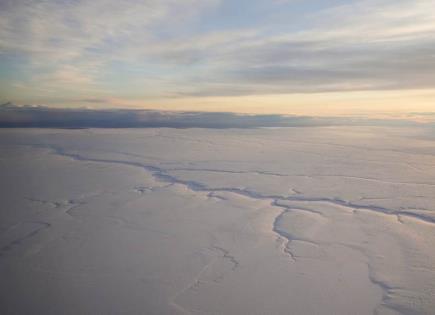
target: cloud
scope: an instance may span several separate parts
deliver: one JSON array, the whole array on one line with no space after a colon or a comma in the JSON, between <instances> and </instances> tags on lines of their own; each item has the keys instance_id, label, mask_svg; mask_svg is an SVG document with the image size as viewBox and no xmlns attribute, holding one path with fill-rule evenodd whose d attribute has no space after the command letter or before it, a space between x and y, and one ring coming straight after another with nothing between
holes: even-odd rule
<instances>
[{"instance_id":1,"label":"cloud","mask_svg":"<svg viewBox=\"0 0 435 315\"><path fill-rule=\"evenodd\" d=\"M176 30L178 23L196 14L196 12L214 4L216 0L135 0L117 1L113 0L101 1L86 0L82 1L68 0L38 1L18 0L16 1L2 1L0 9L0 52L20 55L29 61L27 68L31 77L29 84L35 84L52 87L65 86L91 86L99 81L101 75L113 60L132 57L130 51L135 51L135 58L139 58L143 47L152 47L157 30L162 31L168 27L167 21L171 20L170 27ZM172 17L183 11L183 16L177 23Z\"/></svg>"},{"instance_id":2,"label":"cloud","mask_svg":"<svg viewBox=\"0 0 435 315\"><path fill-rule=\"evenodd\" d=\"M49 97L77 94L84 97L120 98L127 96L144 99L155 98L197 96L217 96L335 91L414 89L433 87L435 83L435 0L373 0L351 1L342 4L332 1L328 5L313 1L273 1L257 0L244 4L228 0L91 0L59 0L41 1L17 0L0 2L0 53L22 57L27 62L15 64L24 74L21 81L14 80L11 90L20 83L20 94L25 90ZM228 10L234 15L232 21L228 15ZM245 13L236 13L243 8Z\"/></svg>"},{"instance_id":3,"label":"cloud","mask_svg":"<svg viewBox=\"0 0 435 315\"><path fill-rule=\"evenodd\" d=\"M0 128L122 128L158 128L162 127L171 128L249 128L272 127L299 127L304 126L309 127L330 126L363 125L383 126L387 125L406 126L416 124L411 121L353 118L301 116L277 115L257 115L239 114L224 112L179 112L144 110L131 110L121 109L99 110L79 108L72 109L52 108L41 106L16 106L11 103L0 104Z\"/></svg>"},{"instance_id":4,"label":"cloud","mask_svg":"<svg viewBox=\"0 0 435 315\"><path fill-rule=\"evenodd\" d=\"M431 8L435 5L434 1L360 1L326 10L312 16L312 28L294 32L284 32L270 36L260 36L220 51L213 72L213 76L206 86L198 87L195 95L225 95L224 82L230 87L229 94L263 94L335 91L414 89L434 87L435 81L435 13ZM207 81L205 76L200 81Z\"/></svg>"}]
</instances>

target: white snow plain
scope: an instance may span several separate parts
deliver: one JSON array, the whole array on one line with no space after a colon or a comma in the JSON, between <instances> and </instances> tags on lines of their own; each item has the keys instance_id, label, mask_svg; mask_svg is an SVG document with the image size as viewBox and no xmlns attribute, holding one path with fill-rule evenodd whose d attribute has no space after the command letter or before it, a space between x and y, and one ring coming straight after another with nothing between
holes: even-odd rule
<instances>
[{"instance_id":1,"label":"white snow plain","mask_svg":"<svg viewBox=\"0 0 435 315\"><path fill-rule=\"evenodd\" d=\"M435 314L435 142L418 127L301 127L277 129L94 129L72 130L38 129L5 129L0 131L0 314Z\"/></svg>"}]
</instances>

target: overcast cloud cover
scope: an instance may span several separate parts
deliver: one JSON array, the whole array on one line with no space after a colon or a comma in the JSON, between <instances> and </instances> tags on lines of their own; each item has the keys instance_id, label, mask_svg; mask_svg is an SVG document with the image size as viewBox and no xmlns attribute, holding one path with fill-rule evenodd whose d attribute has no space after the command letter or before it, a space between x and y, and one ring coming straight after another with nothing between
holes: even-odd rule
<instances>
[{"instance_id":1,"label":"overcast cloud cover","mask_svg":"<svg viewBox=\"0 0 435 315\"><path fill-rule=\"evenodd\" d=\"M116 100L172 98L199 96L220 96L333 91L419 89L435 87L435 0L367 0L357 1L239 0L27 0L0 0L0 65L1 101L50 103L74 105L107 103Z\"/></svg>"}]
</instances>

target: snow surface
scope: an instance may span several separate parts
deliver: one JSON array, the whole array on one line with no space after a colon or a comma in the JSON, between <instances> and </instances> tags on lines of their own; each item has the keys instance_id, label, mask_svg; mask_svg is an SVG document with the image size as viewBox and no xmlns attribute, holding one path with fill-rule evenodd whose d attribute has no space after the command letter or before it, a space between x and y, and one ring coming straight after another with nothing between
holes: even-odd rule
<instances>
[{"instance_id":1,"label":"snow surface","mask_svg":"<svg viewBox=\"0 0 435 315\"><path fill-rule=\"evenodd\" d=\"M419 128L345 127L301 127L276 129L94 129L72 130L38 129L5 129L0 131L0 314L435 314L435 139Z\"/></svg>"}]
</instances>

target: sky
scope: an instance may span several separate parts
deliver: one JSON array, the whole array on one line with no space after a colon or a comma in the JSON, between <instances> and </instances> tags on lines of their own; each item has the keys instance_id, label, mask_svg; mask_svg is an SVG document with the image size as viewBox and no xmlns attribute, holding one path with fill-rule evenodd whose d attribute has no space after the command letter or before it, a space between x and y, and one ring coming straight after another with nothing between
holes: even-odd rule
<instances>
[{"instance_id":1,"label":"sky","mask_svg":"<svg viewBox=\"0 0 435 315\"><path fill-rule=\"evenodd\" d=\"M38 105L74 108L136 108L164 110L225 111L248 113L271 113L313 115L354 115L401 116L413 113L435 113L435 0L362 0L358 1L320 0L39 0L0 0L0 103L12 102L17 105Z\"/></svg>"}]
</instances>

